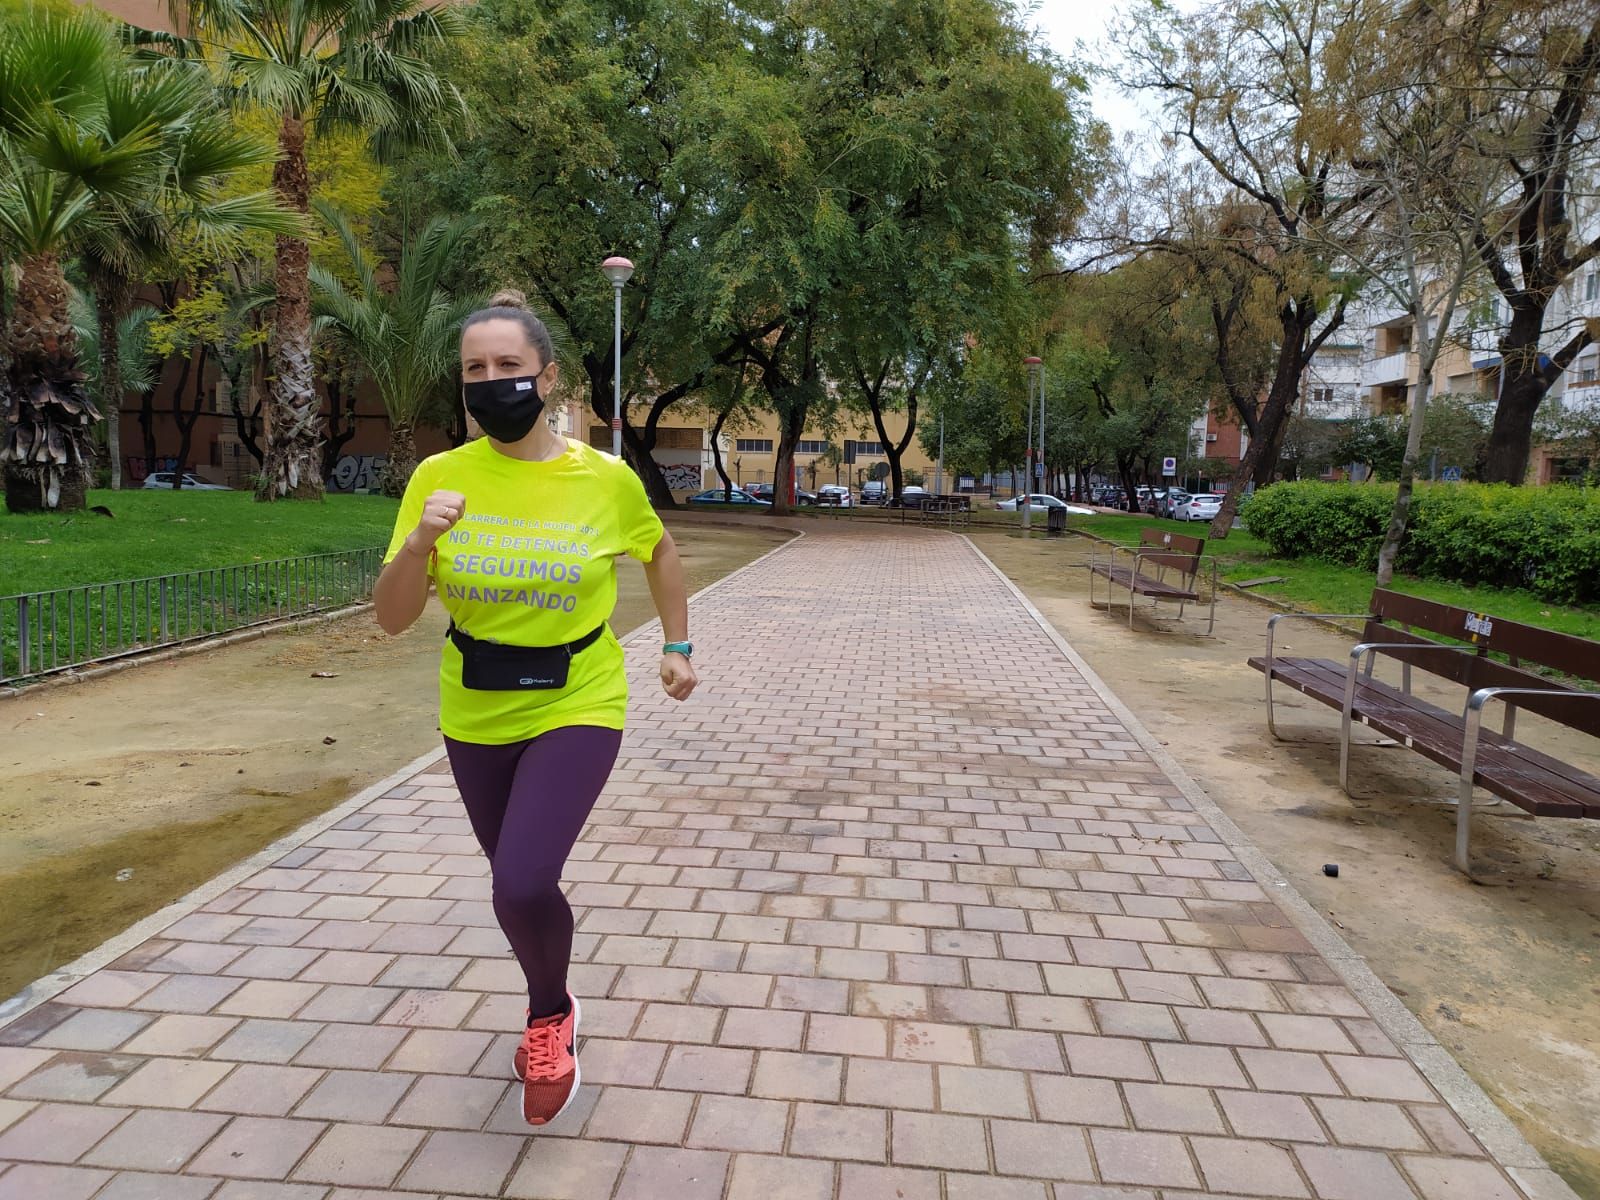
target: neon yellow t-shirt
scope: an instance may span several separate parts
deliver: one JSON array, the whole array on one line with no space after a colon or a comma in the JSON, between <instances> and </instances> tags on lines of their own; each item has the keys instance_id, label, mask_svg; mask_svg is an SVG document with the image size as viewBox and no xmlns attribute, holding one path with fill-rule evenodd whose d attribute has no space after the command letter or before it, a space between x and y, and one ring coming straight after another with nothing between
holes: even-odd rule
<instances>
[{"instance_id":1,"label":"neon yellow t-shirt","mask_svg":"<svg viewBox=\"0 0 1600 1200\"><path fill-rule=\"evenodd\" d=\"M407 485L385 562L393 559L417 524L428 496L439 489L460 492L465 498L465 516L439 540L429 571L439 596L459 628L478 639L531 647L574 642L610 619L618 596L614 560L623 553L649 563L664 531L635 472L619 459L568 438L568 451L548 462L524 462L504 455L482 438L422 461ZM531 738L555 728L577 725L622 729L628 695L621 647L609 627L601 638L572 658L566 688L534 691L475 691L462 687L460 651L446 638L440 666L440 725L445 735L460 741L503 744Z\"/></svg>"}]
</instances>

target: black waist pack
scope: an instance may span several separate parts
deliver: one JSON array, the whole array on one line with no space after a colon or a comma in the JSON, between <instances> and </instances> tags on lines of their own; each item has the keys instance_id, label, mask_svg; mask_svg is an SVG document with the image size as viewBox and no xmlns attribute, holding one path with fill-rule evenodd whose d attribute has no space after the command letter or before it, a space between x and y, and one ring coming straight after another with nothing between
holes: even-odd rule
<instances>
[{"instance_id":1,"label":"black waist pack","mask_svg":"<svg viewBox=\"0 0 1600 1200\"><path fill-rule=\"evenodd\" d=\"M598 640L607 627L603 624L576 641L555 646L527 647L474 639L452 623L447 634L462 655L462 685L469 690L497 691L550 690L566 687L572 657Z\"/></svg>"}]
</instances>

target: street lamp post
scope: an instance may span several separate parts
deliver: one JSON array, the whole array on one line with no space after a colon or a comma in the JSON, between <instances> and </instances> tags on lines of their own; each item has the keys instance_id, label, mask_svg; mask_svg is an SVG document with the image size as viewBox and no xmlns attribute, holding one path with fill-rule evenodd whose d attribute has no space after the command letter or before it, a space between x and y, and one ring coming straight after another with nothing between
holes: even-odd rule
<instances>
[{"instance_id":1,"label":"street lamp post","mask_svg":"<svg viewBox=\"0 0 1600 1200\"><path fill-rule=\"evenodd\" d=\"M1027 370L1029 386L1028 409L1027 488L1025 492L1024 508L1022 526L1025 532L1031 531L1031 490L1034 484L1033 407L1035 385L1043 386L1040 377L1041 358L1030 356L1024 359L1024 364ZM1041 405L1040 434L1041 453L1040 460L1042 463L1043 422Z\"/></svg>"},{"instance_id":2,"label":"street lamp post","mask_svg":"<svg viewBox=\"0 0 1600 1200\"><path fill-rule=\"evenodd\" d=\"M621 389L622 367L622 288L634 272L634 264L625 257L613 256L607 258L601 265L602 274L612 283L614 291L614 354L613 363L614 385L614 401L612 419L612 453L618 457L622 457L622 412Z\"/></svg>"},{"instance_id":3,"label":"street lamp post","mask_svg":"<svg viewBox=\"0 0 1600 1200\"><path fill-rule=\"evenodd\" d=\"M1047 473L1045 481L1048 486L1052 482L1048 477L1048 464L1046 456L1045 425L1046 377L1041 360L1038 367L1039 422L1038 461ZM1053 487L1046 486L1044 490L1048 494L1053 494Z\"/></svg>"},{"instance_id":4,"label":"street lamp post","mask_svg":"<svg viewBox=\"0 0 1600 1200\"><path fill-rule=\"evenodd\" d=\"M940 409L940 427L938 460L936 472L936 495L944 496L943 470L944 465L945 421L942 403Z\"/></svg>"}]
</instances>

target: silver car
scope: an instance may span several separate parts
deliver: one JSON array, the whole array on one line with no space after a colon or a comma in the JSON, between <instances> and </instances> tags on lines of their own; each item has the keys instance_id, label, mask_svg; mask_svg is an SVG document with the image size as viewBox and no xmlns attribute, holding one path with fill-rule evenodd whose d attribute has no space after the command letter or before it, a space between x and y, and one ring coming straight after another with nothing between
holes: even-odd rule
<instances>
[{"instance_id":1,"label":"silver car","mask_svg":"<svg viewBox=\"0 0 1600 1200\"><path fill-rule=\"evenodd\" d=\"M1186 521L1209 521L1215 518L1220 509L1224 498L1218 494L1202 493L1190 495L1186 501L1174 508L1173 515L1175 519Z\"/></svg>"}]
</instances>

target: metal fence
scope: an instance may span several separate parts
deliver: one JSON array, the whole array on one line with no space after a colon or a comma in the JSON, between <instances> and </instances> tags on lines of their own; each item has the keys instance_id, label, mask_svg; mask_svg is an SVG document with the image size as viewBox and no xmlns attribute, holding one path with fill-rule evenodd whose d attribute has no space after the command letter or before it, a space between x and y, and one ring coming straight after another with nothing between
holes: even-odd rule
<instances>
[{"instance_id":1,"label":"metal fence","mask_svg":"<svg viewBox=\"0 0 1600 1200\"><path fill-rule=\"evenodd\" d=\"M370 548L0 597L0 683L11 683L290 618L335 610L368 600L381 567L382 549Z\"/></svg>"}]
</instances>

